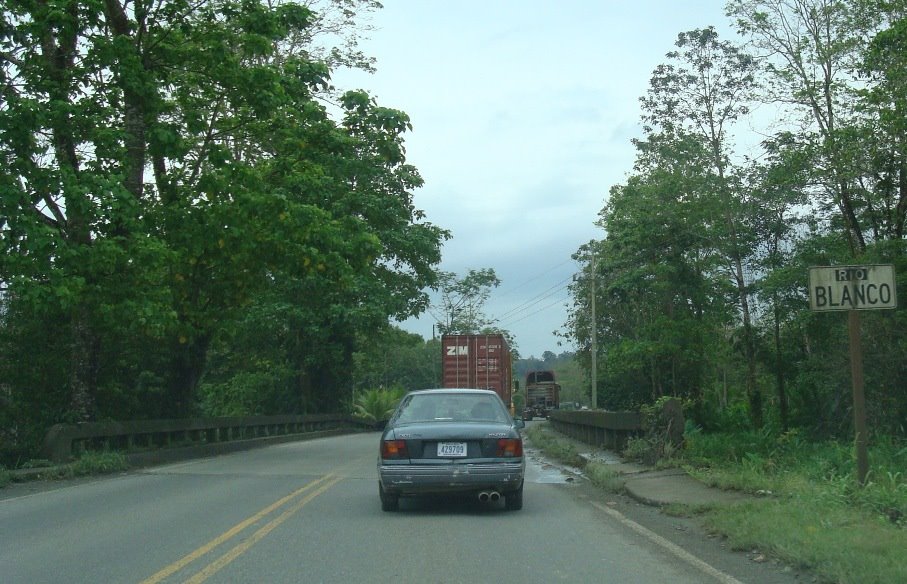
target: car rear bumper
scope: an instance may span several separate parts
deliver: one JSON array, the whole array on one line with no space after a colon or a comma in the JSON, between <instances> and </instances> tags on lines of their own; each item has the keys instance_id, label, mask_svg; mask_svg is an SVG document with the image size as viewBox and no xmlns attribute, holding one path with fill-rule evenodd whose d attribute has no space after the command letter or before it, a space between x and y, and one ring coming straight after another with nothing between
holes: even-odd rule
<instances>
[{"instance_id":1,"label":"car rear bumper","mask_svg":"<svg viewBox=\"0 0 907 584\"><path fill-rule=\"evenodd\" d=\"M491 463L380 465L378 469L381 482L387 492L399 494L421 494L470 491L488 489L493 489L503 492L518 489L523 482L525 464L521 462Z\"/></svg>"}]
</instances>

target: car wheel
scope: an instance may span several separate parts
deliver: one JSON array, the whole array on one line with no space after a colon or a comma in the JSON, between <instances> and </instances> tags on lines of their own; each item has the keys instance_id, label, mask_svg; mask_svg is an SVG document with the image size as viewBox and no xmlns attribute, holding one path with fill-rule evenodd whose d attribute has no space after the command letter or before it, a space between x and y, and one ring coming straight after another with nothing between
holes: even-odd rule
<instances>
[{"instance_id":1,"label":"car wheel","mask_svg":"<svg viewBox=\"0 0 907 584\"><path fill-rule=\"evenodd\" d=\"M399 504L399 496L392 494L386 492L379 481L379 499L380 497L382 511L389 512L398 510Z\"/></svg>"},{"instance_id":2,"label":"car wheel","mask_svg":"<svg viewBox=\"0 0 907 584\"><path fill-rule=\"evenodd\" d=\"M523 486L521 485L518 490L509 492L505 494L505 508L508 510L520 510L523 506Z\"/></svg>"}]
</instances>

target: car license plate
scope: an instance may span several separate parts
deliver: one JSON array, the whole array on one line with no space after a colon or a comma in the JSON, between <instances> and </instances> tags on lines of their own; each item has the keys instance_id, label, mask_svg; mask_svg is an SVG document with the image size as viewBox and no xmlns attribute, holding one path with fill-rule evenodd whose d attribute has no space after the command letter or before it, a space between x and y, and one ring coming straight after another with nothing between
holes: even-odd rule
<instances>
[{"instance_id":1,"label":"car license plate","mask_svg":"<svg viewBox=\"0 0 907 584\"><path fill-rule=\"evenodd\" d=\"M466 450L466 443L460 442L439 442L438 445L437 453L439 457L465 457L467 453Z\"/></svg>"}]
</instances>

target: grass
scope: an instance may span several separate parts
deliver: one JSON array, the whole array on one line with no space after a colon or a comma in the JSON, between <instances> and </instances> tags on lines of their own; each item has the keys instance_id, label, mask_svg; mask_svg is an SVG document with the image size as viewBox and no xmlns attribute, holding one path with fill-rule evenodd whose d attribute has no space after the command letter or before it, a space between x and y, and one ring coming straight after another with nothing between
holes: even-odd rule
<instances>
[{"instance_id":1,"label":"grass","mask_svg":"<svg viewBox=\"0 0 907 584\"><path fill-rule=\"evenodd\" d=\"M546 455L570 466L581 467L585 466L586 462L579 454L573 442L567 438L553 430L546 424L534 425L526 429L526 433L533 445L545 452Z\"/></svg>"},{"instance_id":2,"label":"grass","mask_svg":"<svg viewBox=\"0 0 907 584\"><path fill-rule=\"evenodd\" d=\"M801 438L795 431L775 436L767 432L706 435L694 431L687 434L686 448L671 454L667 464L683 466L692 476L714 487L753 494L752 500L734 505L672 506L666 513L698 517L712 532L723 535L734 550L757 549L786 563L813 572L818 581L845 584L888 584L907 581L907 478L907 448L904 442L892 439L875 439L870 450L871 471L866 486L857 485L852 445L833 442L813 442ZM567 464L579 457L574 442L542 424L526 430L531 442L550 456ZM607 465L590 462L585 473L596 486L611 492L622 490L622 478ZM647 445L639 441L624 456L638 460L647 454Z\"/></svg>"},{"instance_id":3,"label":"grass","mask_svg":"<svg viewBox=\"0 0 907 584\"><path fill-rule=\"evenodd\" d=\"M703 518L707 527L726 536L731 547L735 549L756 549L793 565L808 569L824 580L844 584L890 584L896 582L907 582L907 563L904 559L904 551L907 547L907 531L886 521L871 517L860 511L845 507L829 507L820 500L797 497L757 499L744 504L726 507L715 507L704 513Z\"/></svg>"},{"instance_id":4,"label":"grass","mask_svg":"<svg viewBox=\"0 0 907 584\"><path fill-rule=\"evenodd\" d=\"M613 469L613 465L609 465L597 462L590 462L585 469L585 473L592 484L599 488L608 492L617 493L622 493L625 489L625 483L618 472Z\"/></svg>"},{"instance_id":5,"label":"grass","mask_svg":"<svg viewBox=\"0 0 907 584\"><path fill-rule=\"evenodd\" d=\"M74 476L82 476L113 473L127 470L129 466L127 459L122 454L114 452L86 452L76 461L68 465L69 471Z\"/></svg>"},{"instance_id":6,"label":"grass","mask_svg":"<svg viewBox=\"0 0 907 584\"><path fill-rule=\"evenodd\" d=\"M54 465L47 461L39 460L31 461L22 465L22 469L40 469L40 472L25 480L57 480L94 475L106 474L128 470L129 466L126 456L115 452L85 452L76 460L68 464ZM14 474L0 466L0 489L16 479Z\"/></svg>"},{"instance_id":7,"label":"grass","mask_svg":"<svg viewBox=\"0 0 907 584\"><path fill-rule=\"evenodd\" d=\"M872 470L864 487L857 484L852 445L833 442L813 442L802 440L795 432L774 436L767 433L730 434L705 436L694 433L688 437L688 448L683 454L689 473L711 485L762 495L745 504L732 507L717 506L702 512L702 518L710 529L727 537L731 546L737 549L755 548L796 566L807 568L825 581L843 584L884 584L907 581L907 562L903 559L907 545L907 482L901 470L907 467L907 448L897 441L881 439L875 442L870 451Z\"/></svg>"}]
</instances>

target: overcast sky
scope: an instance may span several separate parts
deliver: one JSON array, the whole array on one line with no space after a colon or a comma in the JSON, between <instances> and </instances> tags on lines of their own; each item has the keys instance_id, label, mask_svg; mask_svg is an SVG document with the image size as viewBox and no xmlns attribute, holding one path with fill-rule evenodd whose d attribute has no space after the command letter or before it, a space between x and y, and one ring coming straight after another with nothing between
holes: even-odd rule
<instances>
[{"instance_id":1,"label":"overcast sky","mask_svg":"<svg viewBox=\"0 0 907 584\"><path fill-rule=\"evenodd\" d=\"M374 27L360 47L378 60L376 74L338 71L333 79L337 87L367 89L381 105L406 111L415 126L406 138L407 158L422 174L426 185L415 193L416 206L427 213L427 220L451 231L454 237L445 244L441 269L462 275L470 268L493 268L502 282L486 306L486 313L513 334L523 357L575 349L553 334L564 327L569 299L567 285L579 267L570 257L584 243L604 235L594 224L612 185L622 183L632 168L635 153L630 140L640 135L639 98L645 93L652 71L674 47L678 33L713 25L724 39L732 33L721 1L638 0L634 2L603 0L386 0L384 7L369 19ZM400 325L429 339L435 318L428 314Z\"/></svg>"}]
</instances>

